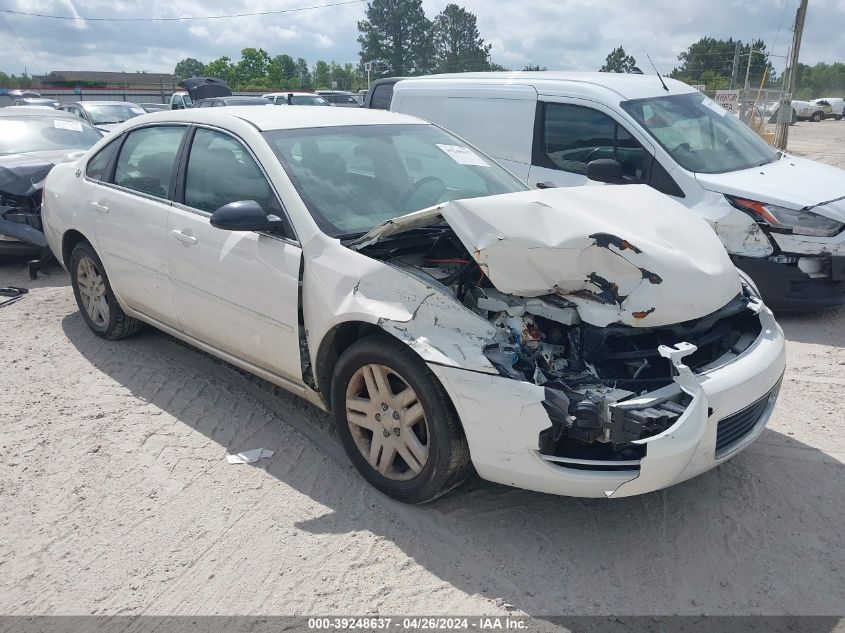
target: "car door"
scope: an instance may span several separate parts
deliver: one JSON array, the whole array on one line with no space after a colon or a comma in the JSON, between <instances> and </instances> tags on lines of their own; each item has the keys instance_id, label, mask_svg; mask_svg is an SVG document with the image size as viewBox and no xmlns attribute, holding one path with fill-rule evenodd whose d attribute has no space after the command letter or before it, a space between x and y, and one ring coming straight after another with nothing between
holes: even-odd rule
<instances>
[{"instance_id":1,"label":"car door","mask_svg":"<svg viewBox=\"0 0 845 633\"><path fill-rule=\"evenodd\" d=\"M552 101L543 100L538 102L532 158L532 164L529 171L529 185L533 187L554 186L574 186L598 183L588 180L586 176L586 166L590 161L603 158L615 159L622 165L623 175L627 182L647 182L654 152L653 147L647 140L633 135L627 127L617 121L609 110L597 103L575 100Z\"/></svg>"},{"instance_id":2,"label":"car door","mask_svg":"<svg viewBox=\"0 0 845 633\"><path fill-rule=\"evenodd\" d=\"M222 130L196 127L180 173L177 197L170 215L167 245L170 272L174 288L174 300L181 328L188 335L272 373L301 383L301 372L298 323L301 249L289 227L284 233L226 231L211 226L210 217L217 208L235 201L254 200L267 212L283 217L284 212L278 197L257 161L241 140Z\"/></svg>"},{"instance_id":3,"label":"car door","mask_svg":"<svg viewBox=\"0 0 845 633\"><path fill-rule=\"evenodd\" d=\"M114 290L130 308L171 326L177 326L168 271L166 247L167 224L176 167L187 125L158 125L136 128L123 136L108 177L94 185L89 201L91 212L96 214L95 233L98 252L105 266Z\"/></svg>"}]
</instances>

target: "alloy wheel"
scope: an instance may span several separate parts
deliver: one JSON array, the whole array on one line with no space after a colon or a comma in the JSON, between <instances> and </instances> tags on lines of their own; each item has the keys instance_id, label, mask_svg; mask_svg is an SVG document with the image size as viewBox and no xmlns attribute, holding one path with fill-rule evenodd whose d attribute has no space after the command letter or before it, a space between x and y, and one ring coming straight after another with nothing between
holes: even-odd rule
<instances>
[{"instance_id":1,"label":"alloy wheel","mask_svg":"<svg viewBox=\"0 0 845 633\"><path fill-rule=\"evenodd\" d=\"M416 394L407 381L395 371L383 365L367 364L359 368L349 381L346 392L346 417L351 434L358 449L373 469L386 478L398 481L404 481L415 478L427 464L429 453L429 430L423 407Z\"/></svg>"},{"instance_id":2,"label":"alloy wheel","mask_svg":"<svg viewBox=\"0 0 845 633\"><path fill-rule=\"evenodd\" d=\"M108 323L110 316L105 283L103 276L93 261L87 257L81 257L78 262L76 279L83 308L92 322L99 327L105 327Z\"/></svg>"}]
</instances>

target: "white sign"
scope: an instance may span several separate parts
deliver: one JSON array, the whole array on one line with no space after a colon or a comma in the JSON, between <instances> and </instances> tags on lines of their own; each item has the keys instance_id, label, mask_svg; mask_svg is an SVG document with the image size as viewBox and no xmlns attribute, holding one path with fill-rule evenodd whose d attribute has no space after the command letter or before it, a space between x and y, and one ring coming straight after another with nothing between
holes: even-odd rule
<instances>
[{"instance_id":1,"label":"white sign","mask_svg":"<svg viewBox=\"0 0 845 633\"><path fill-rule=\"evenodd\" d=\"M714 101L726 110L732 113L737 113L739 105L739 90L717 90L715 94Z\"/></svg>"},{"instance_id":2,"label":"white sign","mask_svg":"<svg viewBox=\"0 0 845 633\"><path fill-rule=\"evenodd\" d=\"M706 84L697 84L695 85L691 85L693 88L701 92L704 92L706 88Z\"/></svg>"},{"instance_id":3,"label":"white sign","mask_svg":"<svg viewBox=\"0 0 845 633\"><path fill-rule=\"evenodd\" d=\"M468 165L473 165L489 167L489 164L467 147L444 144L436 144L444 153L450 156L453 160L459 164Z\"/></svg>"},{"instance_id":4,"label":"white sign","mask_svg":"<svg viewBox=\"0 0 845 633\"><path fill-rule=\"evenodd\" d=\"M81 122L66 120L54 119L54 127L58 129L62 129L74 131L78 132L82 132L83 130Z\"/></svg>"},{"instance_id":5,"label":"white sign","mask_svg":"<svg viewBox=\"0 0 845 633\"><path fill-rule=\"evenodd\" d=\"M368 62L364 62L364 69L366 72L370 72L372 69L372 62L370 61L366 61Z\"/></svg>"},{"instance_id":6,"label":"white sign","mask_svg":"<svg viewBox=\"0 0 845 633\"><path fill-rule=\"evenodd\" d=\"M331 86L333 90L337 89L337 85L338 87L337 81L332 81L331 84Z\"/></svg>"}]
</instances>

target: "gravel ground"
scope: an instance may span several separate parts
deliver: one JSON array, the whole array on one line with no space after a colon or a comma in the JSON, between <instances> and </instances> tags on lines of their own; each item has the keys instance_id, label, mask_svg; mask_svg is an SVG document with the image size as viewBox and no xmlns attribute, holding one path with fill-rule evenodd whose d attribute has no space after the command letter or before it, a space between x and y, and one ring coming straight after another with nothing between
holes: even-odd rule
<instances>
[{"instance_id":1,"label":"gravel ground","mask_svg":"<svg viewBox=\"0 0 845 633\"><path fill-rule=\"evenodd\" d=\"M153 330L117 343L93 337L77 312L66 274L58 269L31 283L20 260L0 262L0 283L31 287L25 299L0 311L0 614L243 614L365 613L694 614L842 614L845 589L845 310L780 319L788 337L788 370L770 427L750 449L719 469L667 490L635 498L606 501L559 498L474 481L429 506L407 507L376 493L350 468L325 414L267 384ZM845 122L800 123L790 132L794 150L845 166ZM227 465L225 453L259 447L277 451L273 458L253 465Z\"/></svg>"}]
</instances>

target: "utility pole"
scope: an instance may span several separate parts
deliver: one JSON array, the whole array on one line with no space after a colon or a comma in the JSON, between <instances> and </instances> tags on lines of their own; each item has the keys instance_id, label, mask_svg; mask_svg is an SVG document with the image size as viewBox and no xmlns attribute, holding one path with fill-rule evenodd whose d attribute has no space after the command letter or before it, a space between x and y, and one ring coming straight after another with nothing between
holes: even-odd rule
<instances>
[{"instance_id":1,"label":"utility pole","mask_svg":"<svg viewBox=\"0 0 845 633\"><path fill-rule=\"evenodd\" d=\"M735 52L732 69L731 81L730 85L731 91L735 88L738 75L738 71L741 49L741 40L736 42Z\"/></svg>"},{"instance_id":2,"label":"utility pole","mask_svg":"<svg viewBox=\"0 0 845 633\"><path fill-rule=\"evenodd\" d=\"M789 101L782 100L781 106L788 105L788 112L789 116L787 120L791 120L791 100L794 95L797 88L797 77L800 48L808 5L808 0L802 0L796 14L792 47L789 69L788 68L789 78L788 91ZM785 151L787 147L789 123L780 123L778 133L776 139L776 147Z\"/></svg>"}]
</instances>

